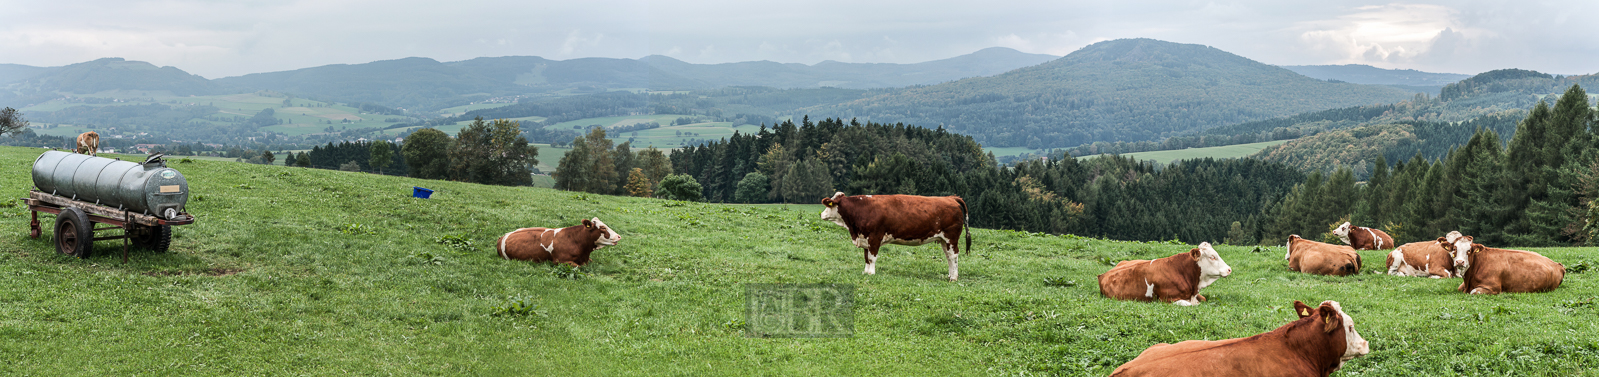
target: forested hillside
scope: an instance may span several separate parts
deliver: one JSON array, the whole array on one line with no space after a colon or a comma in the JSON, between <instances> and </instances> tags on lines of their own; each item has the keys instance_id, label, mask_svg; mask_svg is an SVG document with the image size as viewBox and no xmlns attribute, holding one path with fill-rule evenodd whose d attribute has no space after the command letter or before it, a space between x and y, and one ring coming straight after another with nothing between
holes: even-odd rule
<instances>
[{"instance_id":1,"label":"forested hillside","mask_svg":"<svg viewBox=\"0 0 1599 377\"><path fill-rule=\"evenodd\" d=\"M1573 86L1552 105L1541 101L1515 123L1515 132L1502 136L1499 131L1514 114L1504 114L1456 125L1421 123L1370 130L1366 138L1378 138L1382 133L1413 131L1422 142L1409 159L1390 166L1388 157L1377 156L1368 183L1359 186L1350 168L1341 168L1329 175L1315 171L1284 200L1272 205L1268 212L1273 220L1264 233L1277 240L1288 234L1320 234L1342 218L1387 230L1399 243L1431 239L1453 230L1477 237L1477 243L1527 246L1593 243L1596 229L1591 220L1599 220L1599 147L1592 104L1581 86ZM1424 157L1438 154L1444 144L1430 145L1433 139L1458 139L1467 131L1474 133L1464 145L1450 149L1435 160Z\"/></svg>"},{"instance_id":2,"label":"forested hillside","mask_svg":"<svg viewBox=\"0 0 1599 377\"><path fill-rule=\"evenodd\" d=\"M1067 153L1073 156L1104 153L1127 153L1239 144L1300 138L1335 130L1409 122L1455 123L1473 121L1509 111L1524 112L1540 100L1552 101L1574 85L1592 87L1599 84L1599 75L1555 76L1524 70L1509 69L1488 72L1449 86L1449 98L1417 95L1408 100L1391 104L1367 105L1314 112L1212 128L1193 135L1169 137L1160 141L1124 142L1100 142L1067 149ZM1280 146L1288 151L1305 145L1307 150L1286 152L1287 154L1308 156L1319 153L1344 153L1324 149L1333 143L1312 140ZM1469 135L1432 143L1444 146L1463 144ZM1493 121L1497 131L1509 131L1512 127L1504 125L1504 119ZM1312 164L1299 166L1303 168L1333 168L1332 164ZM1332 160L1337 158L1310 157L1299 161ZM1340 159L1344 166L1359 169L1348 164L1359 160ZM1344 137L1339 135L1328 135L1332 138ZM1413 140L1399 143L1417 143ZM1408 153L1398 157L1408 158Z\"/></svg>"},{"instance_id":3,"label":"forested hillside","mask_svg":"<svg viewBox=\"0 0 1599 377\"><path fill-rule=\"evenodd\" d=\"M1402 161L1418 154L1429 161L1445 157L1449 151L1466 144L1478 130L1489 130L1507 139L1513 136L1518 122L1527 114L1523 111L1508 110L1463 122L1401 121L1334 130L1299 139L1261 151L1256 157L1262 160L1283 163L1303 170L1327 172L1342 168L1353 169L1356 180L1366 180L1370 175L1369 166L1382 156L1386 161Z\"/></svg>"},{"instance_id":4,"label":"forested hillside","mask_svg":"<svg viewBox=\"0 0 1599 377\"><path fill-rule=\"evenodd\" d=\"M1096 43L1051 62L998 75L900 91L837 105L826 105L804 110L809 113L849 118L858 117L876 122L947 126L952 132L972 135L985 146L1067 147L1100 141L1130 141L1151 140L1242 122L1339 107L1394 102L1410 98L1410 94L1391 88L1316 80L1206 46L1180 44L1147 39L1126 39Z\"/></svg>"},{"instance_id":5,"label":"forested hillside","mask_svg":"<svg viewBox=\"0 0 1599 377\"><path fill-rule=\"evenodd\" d=\"M799 123L785 122L751 135L743 135L672 153L669 172L684 175L698 192L691 197L714 202L767 203L771 202L814 203L838 190L851 194L963 195L971 207L971 222L977 227L1078 234L1118 239L1253 242L1262 238L1231 222L1251 223L1247 229L1258 233L1262 205L1282 197L1305 175L1284 165L1245 159L1187 161L1164 167L1114 156L1079 161L1072 159L1024 162L1012 168L1000 167L970 137L939 129L827 119L815 122L804 119ZM667 186L664 169L648 167L624 145L595 144L597 129L565 157L556 173L559 188L606 194L648 196L662 191L628 189L635 183L625 172L636 171L643 187Z\"/></svg>"},{"instance_id":6,"label":"forested hillside","mask_svg":"<svg viewBox=\"0 0 1599 377\"><path fill-rule=\"evenodd\" d=\"M470 98L483 99L497 95L514 95L524 90L513 83L499 81L426 58L406 58L355 65L339 64L283 72L261 73L217 79L216 83L231 87L270 90L321 99L377 103L392 107L413 108L425 108L448 104L469 102Z\"/></svg>"}]
</instances>

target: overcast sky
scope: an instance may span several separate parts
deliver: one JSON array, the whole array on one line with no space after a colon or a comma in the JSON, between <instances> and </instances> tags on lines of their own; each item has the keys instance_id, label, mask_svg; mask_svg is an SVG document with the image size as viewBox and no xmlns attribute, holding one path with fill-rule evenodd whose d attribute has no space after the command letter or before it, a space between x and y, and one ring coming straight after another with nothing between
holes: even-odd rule
<instances>
[{"instance_id":1,"label":"overcast sky","mask_svg":"<svg viewBox=\"0 0 1599 377\"><path fill-rule=\"evenodd\" d=\"M1560 74L1599 73L1599 1L1513 1L1383 2L1349 1L1136 2L1120 1L781 1L449 1L427 0L66 1L0 0L0 63L58 66L114 56L177 68L209 78L410 57L455 61L487 56L529 55L561 60L585 57L637 58L658 53L692 63L718 63L759 60L811 64L826 60L865 63L913 63L952 57L995 46L1060 56L1101 40L1142 37L1213 46L1263 63L1279 65L1367 64L1379 67L1468 74L1503 68L1520 68Z\"/></svg>"}]
</instances>

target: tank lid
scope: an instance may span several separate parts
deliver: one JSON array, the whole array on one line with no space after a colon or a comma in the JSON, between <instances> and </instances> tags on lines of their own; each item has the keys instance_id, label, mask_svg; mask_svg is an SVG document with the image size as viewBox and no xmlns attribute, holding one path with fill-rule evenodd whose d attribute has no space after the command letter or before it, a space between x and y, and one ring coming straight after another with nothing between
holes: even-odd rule
<instances>
[{"instance_id":1,"label":"tank lid","mask_svg":"<svg viewBox=\"0 0 1599 377\"><path fill-rule=\"evenodd\" d=\"M142 164L148 167L153 164L158 165L162 167L166 167L164 159L164 154L160 153L156 153L148 156Z\"/></svg>"}]
</instances>

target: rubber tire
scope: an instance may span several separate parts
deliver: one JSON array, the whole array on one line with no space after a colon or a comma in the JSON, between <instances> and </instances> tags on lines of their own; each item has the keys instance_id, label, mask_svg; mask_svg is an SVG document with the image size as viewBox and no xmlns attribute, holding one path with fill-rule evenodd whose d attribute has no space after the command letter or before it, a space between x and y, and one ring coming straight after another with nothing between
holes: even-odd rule
<instances>
[{"instance_id":1,"label":"rubber tire","mask_svg":"<svg viewBox=\"0 0 1599 377\"><path fill-rule=\"evenodd\" d=\"M137 226L137 229L132 231L134 246L151 250L157 252L165 252L169 250L171 242L171 225L159 225L157 226Z\"/></svg>"},{"instance_id":2,"label":"rubber tire","mask_svg":"<svg viewBox=\"0 0 1599 377\"><path fill-rule=\"evenodd\" d=\"M80 209L69 207L64 209L56 216L55 231L55 245L58 253L84 259L89 257L93 247L93 224L89 220L87 215Z\"/></svg>"}]
</instances>

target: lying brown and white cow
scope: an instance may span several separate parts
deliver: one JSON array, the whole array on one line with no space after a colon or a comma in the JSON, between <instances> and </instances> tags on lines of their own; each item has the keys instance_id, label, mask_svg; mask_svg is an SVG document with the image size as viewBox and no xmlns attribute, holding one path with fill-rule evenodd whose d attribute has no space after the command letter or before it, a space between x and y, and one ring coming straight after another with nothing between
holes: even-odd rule
<instances>
[{"instance_id":1,"label":"lying brown and white cow","mask_svg":"<svg viewBox=\"0 0 1599 377\"><path fill-rule=\"evenodd\" d=\"M864 274L875 274L875 263L879 249L885 243L915 246L937 241L944 252L948 265L948 280L955 281L958 277L958 254L960 250L957 244L964 230L968 216L967 208L963 199L957 196L931 197L908 195L868 195L846 196L841 192L837 192L831 197L822 199L822 204L826 207L821 213L821 218L835 223L848 229L850 238L854 245L863 249L865 264ZM970 249L971 238L968 232L966 239L966 249Z\"/></svg>"},{"instance_id":2,"label":"lying brown and white cow","mask_svg":"<svg viewBox=\"0 0 1599 377\"><path fill-rule=\"evenodd\" d=\"M1120 300L1163 301L1185 306L1195 305L1206 299L1198 292L1222 277L1230 275L1231 269L1209 243L1205 242L1187 252L1179 253L1169 257L1152 260L1131 260L1121 262L1107 272L1098 276L1100 290L1103 296Z\"/></svg>"},{"instance_id":3,"label":"lying brown and white cow","mask_svg":"<svg viewBox=\"0 0 1599 377\"><path fill-rule=\"evenodd\" d=\"M83 154L87 154L93 156L97 155L99 135L93 131L81 133L76 139L77 145L76 153Z\"/></svg>"},{"instance_id":4,"label":"lying brown and white cow","mask_svg":"<svg viewBox=\"0 0 1599 377\"><path fill-rule=\"evenodd\" d=\"M1560 286L1563 281L1565 269L1563 265L1537 253L1529 251L1491 248L1473 242L1474 238L1470 236L1463 236L1453 242L1452 246L1455 266L1460 272L1463 282L1456 290L1473 294L1495 294L1507 292L1545 292L1554 290ZM1436 241L1449 246L1448 240L1441 238Z\"/></svg>"},{"instance_id":5,"label":"lying brown and white cow","mask_svg":"<svg viewBox=\"0 0 1599 377\"><path fill-rule=\"evenodd\" d=\"M1355 226L1352 226L1350 222L1345 222L1335 229L1332 233L1337 236L1346 244L1357 250L1377 250L1394 248L1396 245L1392 237L1383 231L1378 229Z\"/></svg>"},{"instance_id":6,"label":"lying brown and white cow","mask_svg":"<svg viewBox=\"0 0 1599 377\"><path fill-rule=\"evenodd\" d=\"M1388 254L1386 259L1387 271L1388 275L1437 278L1450 278L1459 276L1452 260L1449 244L1462 235L1457 231L1452 231L1443 238L1449 243L1442 243L1435 241L1426 241L1409 243L1401 245Z\"/></svg>"},{"instance_id":7,"label":"lying brown and white cow","mask_svg":"<svg viewBox=\"0 0 1599 377\"><path fill-rule=\"evenodd\" d=\"M1286 247L1285 260L1289 260L1289 269L1293 271L1299 271L1312 274L1341 276L1352 275L1359 272L1361 266L1360 255L1351 246L1329 244L1301 238L1297 235L1290 235Z\"/></svg>"},{"instance_id":8,"label":"lying brown and white cow","mask_svg":"<svg viewBox=\"0 0 1599 377\"><path fill-rule=\"evenodd\" d=\"M1328 300L1313 308L1299 301L1294 302L1295 312L1300 318L1271 331L1249 337L1215 341L1191 340L1173 344L1160 343L1150 347L1134 359L1117 368L1110 376L1143 376L1166 377L1197 376L1326 376L1340 368L1345 361L1370 353L1369 343L1359 335L1350 316L1342 310L1338 302Z\"/></svg>"},{"instance_id":9,"label":"lying brown and white cow","mask_svg":"<svg viewBox=\"0 0 1599 377\"><path fill-rule=\"evenodd\" d=\"M581 220L583 224L564 228L523 228L507 233L498 240L497 250L502 258L509 259L542 262L566 263L575 266L581 266L589 263L591 252L604 247L616 245L622 237L614 231L597 218Z\"/></svg>"}]
</instances>

